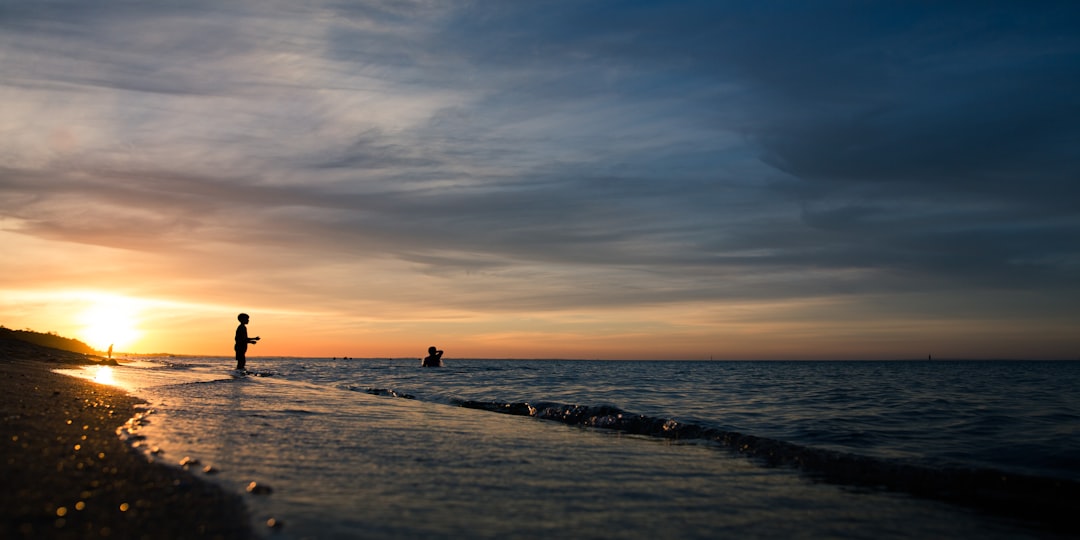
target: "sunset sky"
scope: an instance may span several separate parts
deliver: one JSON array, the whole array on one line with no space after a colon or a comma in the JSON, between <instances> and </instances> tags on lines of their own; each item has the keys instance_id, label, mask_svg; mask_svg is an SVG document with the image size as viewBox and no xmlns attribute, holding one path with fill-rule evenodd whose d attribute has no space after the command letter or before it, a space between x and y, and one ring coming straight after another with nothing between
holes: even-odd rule
<instances>
[{"instance_id":1,"label":"sunset sky","mask_svg":"<svg viewBox=\"0 0 1080 540\"><path fill-rule=\"evenodd\" d=\"M52 332L124 352L230 355L237 312L251 314L250 334L264 338L248 355L417 357L436 344L450 357L728 359L787 358L1079 358L1080 336L1080 5L1075 2L856 2L317 0L187 0L180 2L6 0L0 8L0 325Z\"/></svg>"}]
</instances>

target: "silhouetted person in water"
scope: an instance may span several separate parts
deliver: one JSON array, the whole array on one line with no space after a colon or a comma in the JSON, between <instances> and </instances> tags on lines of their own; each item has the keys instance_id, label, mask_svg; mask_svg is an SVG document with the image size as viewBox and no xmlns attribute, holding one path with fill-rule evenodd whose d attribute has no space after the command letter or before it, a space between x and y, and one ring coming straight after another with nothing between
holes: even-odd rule
<instances>
[{"instance_id":1,"label":"silhouetted person in water","mask_svg":"<svg viewBox=\"0 0 1080 540\"><path fill-rule=\"evenodd\" d=\"M246 362L246 352L249 344L256 344L261 338L257 336L253 338L248 337L246 325L249 321L249 315L242 313L237 316L240 323L236 329L234 351L235 349L237 363L236 370L245 370Z\"/></svg>"},{"instance_id":2,"label":"silhouetted person in water","mask_svg":"<svg viewBox=\"0 0 1080 540\"><path fill-rule=\"evenodd\" d=\"M422 367L441 367L442 363L441 358L444 353L442 350L437 350L435 346L431 346L428 350L429 355L422 360Z\"/></svg>"}]
</instances>

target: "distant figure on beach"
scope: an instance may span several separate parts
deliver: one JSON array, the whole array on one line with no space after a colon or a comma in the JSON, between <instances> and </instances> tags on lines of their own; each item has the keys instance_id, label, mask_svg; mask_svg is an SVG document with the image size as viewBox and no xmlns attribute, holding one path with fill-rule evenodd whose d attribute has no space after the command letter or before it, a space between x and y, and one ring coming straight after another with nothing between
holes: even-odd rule
<instances>
[{"instance_id":1,"label":"distant figure on beach","mask_svg":"<svg viewBox=\"0 0 1080 540\"><path fill-rule=\"evenodd\" d=\"M237 363L236 370L245 370L246 362L246 352L249 344L256 344L260 339L260 337L249 338L246 326L250 319L246 313L239 313L238 318L240 323L236 329L234 351L235 349Z\"/></svg>"},{"instance_id":2,"label":"distant figure on beach","mask_svg":"<svg viewBox=\"0 0 1080 540\"><path fill-rule=\"evenodd\" d=\"M442 350L437 350L436 346L431 346L428 350L429 355L422 360L422 367L441 367L442 363L441 358L444 353Z\"/></svg>"},{"instance_id":3,"label":"distant figure on beach","mask_svg":"<svg viewBox=\"0 0 1080 540\"><path fill-rule=\"evenodd\" d=\"M112 357L113 348L113 344L110 344L107 354L108 354L108 358L111 359Z\"/></svg>"}]
</instances>

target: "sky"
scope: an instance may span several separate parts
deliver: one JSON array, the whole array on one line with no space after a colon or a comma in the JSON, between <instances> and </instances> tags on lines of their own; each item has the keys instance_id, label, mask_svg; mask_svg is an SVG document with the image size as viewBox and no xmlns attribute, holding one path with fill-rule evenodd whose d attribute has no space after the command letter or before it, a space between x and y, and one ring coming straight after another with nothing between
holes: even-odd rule
<instances>
[{"instance_id":1,"label":"sky","mask_svg":"<svg viewBox=\"0 0 1080 540\"><path fill-rule=\"evenodd\" d=\"M0 22L0 324L76 337L101 350L229 356L238 312L251 314L250 334L263 337L248 356L420 357L434 344L451 358L755 359L1080 358L1080 6L1074 2L788 2L533 0L527 2L431 0L200 0L166 1L1 0Z\"/></svg>"}]
</instances>

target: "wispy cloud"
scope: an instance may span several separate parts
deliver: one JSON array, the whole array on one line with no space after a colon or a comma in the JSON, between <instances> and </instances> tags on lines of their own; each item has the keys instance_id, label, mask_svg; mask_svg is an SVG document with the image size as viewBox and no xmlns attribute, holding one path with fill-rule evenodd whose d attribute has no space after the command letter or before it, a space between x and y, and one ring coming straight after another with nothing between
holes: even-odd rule
<instances>
[{"instance_id":1,"label":"wispy cloud","mask_svg":"<svg viewBox=\"0 0 1080 540\"><path fill-rule=\"evenodd\" d=\"M141 267L145 279L126 284L148 293L273 297L279 306L348 311L378 305L389 314L435 308L475 314L641 310L641 332L658 323L649 312L663 306L711 306L837 300L860 318L892 318L885 297L911 315L937 313L962 318L986 316L985 295L1054 296L1043 316L1076 319L1069 305L1080 299L1080 173L1079 10L1069 3L1027 6L816 3L812 8L777 1L746 5L711 2L416 2L287 2L13 2L0 9L1 100L0 229L19 236L19 257L35 257L60 245L101 246ZM11 291L36 282L30 265L9 262L1 286ZM161 291L159 275L175 278L175 291ZM97 279L103 284L116 267L104 264ZM834 312L833 326L851 319Z\"/></svg>"}]
</instances>

